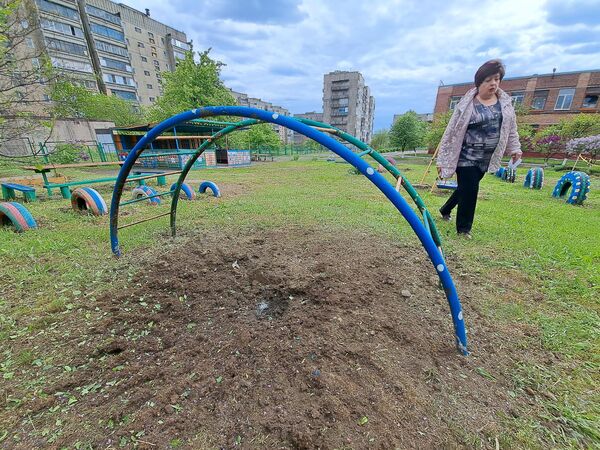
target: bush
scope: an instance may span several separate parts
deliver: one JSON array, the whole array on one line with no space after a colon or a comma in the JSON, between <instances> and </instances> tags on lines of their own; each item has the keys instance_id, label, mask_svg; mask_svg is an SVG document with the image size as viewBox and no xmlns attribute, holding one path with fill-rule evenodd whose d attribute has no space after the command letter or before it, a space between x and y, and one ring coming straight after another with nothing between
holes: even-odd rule
<instances>
[{"instance_id":1,"label":"bush","mask_svg":"<svg viewBox=\"0 0 600 450\"><path fill-rule=\"evenodd\" d=\"M89 156L87 152L85 147L72 144L58 144L55 149L49 156L51 162L55 164L70 164L82 161L88 160Z\"/></svg>"}]
</instances>

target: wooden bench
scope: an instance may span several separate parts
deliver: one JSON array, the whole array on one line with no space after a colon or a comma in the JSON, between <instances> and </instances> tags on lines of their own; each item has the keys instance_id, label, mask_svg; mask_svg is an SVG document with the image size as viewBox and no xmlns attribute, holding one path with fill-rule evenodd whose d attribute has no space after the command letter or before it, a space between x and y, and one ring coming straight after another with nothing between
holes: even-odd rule
<instances>
[{"instance_id":1,"label":"wooden bench","mask_svg":"<svg viewBox=\"0 0 600 450\"><path fill-rule=\"evenodd\" d=\"M15 191L23 192L25 201L27 202L36 200L36 193L34 188L27 186L19 184L11 183L1 183L2 194L5 201L12 200L16 199L16 195Z\"/></svg>"},{"instance_id":2,"label":"wooden bench","mask_svg":"<svg viewBox=\"0 0 600 450\"><path fill-rule=\"evenodd\" d=\"M255 162L256 161L261 161L261 160L266 162L268 157L269 159L270 157L271 161L274 161L274 155L269 153L256 153L254 154L253 154Z\"/></svg>"}]
</instances>

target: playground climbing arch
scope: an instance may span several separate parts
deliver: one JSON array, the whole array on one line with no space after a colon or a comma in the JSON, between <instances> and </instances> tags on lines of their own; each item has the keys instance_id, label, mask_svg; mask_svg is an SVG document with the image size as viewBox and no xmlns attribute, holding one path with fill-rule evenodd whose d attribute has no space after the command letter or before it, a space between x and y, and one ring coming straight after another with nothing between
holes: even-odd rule
<instances>
[{"instance_id":1,"label":"playground climbing arch","mask_svg":"<svg viewBox=\"0 0 600 450\"><path fill-rule=\"evenodd\" d=\"M453 322L457 348L461 354L468 355L466 332L462 308L456 289L443 255L440 238L432 218L419 195L404 176L381 155L361 141L329 125L318 122L297 119L258 109L238 106L216 106L198 108L180 113L156 125L139 140L124 162L115 183L110 210L110 236L112 252L117 256L121 256L118 229L127 227L169 214L172 234L176 233L176 212L181 190L188 172L195 161L212 142L236 130L264 122L268 122L282 126L304 135L332 151L353 166L379 189L407 221L419 239L433 265L442 285L448 301ZM171 213L165 213L136 222L119 225L119 208L126 180L138 158L153 141L164 132L183 122L213 116L236 116L244 119L219 131L201 145L191 157L181 172L175 186L171 191ZM422 221L396 188L361 157L366 155L370 156L388 170L398 180L397 187L402 186L410 195L422 216ZM362 151L356 154L329 135L334 135L355 145Z\"/></svg>"}]
</instances>

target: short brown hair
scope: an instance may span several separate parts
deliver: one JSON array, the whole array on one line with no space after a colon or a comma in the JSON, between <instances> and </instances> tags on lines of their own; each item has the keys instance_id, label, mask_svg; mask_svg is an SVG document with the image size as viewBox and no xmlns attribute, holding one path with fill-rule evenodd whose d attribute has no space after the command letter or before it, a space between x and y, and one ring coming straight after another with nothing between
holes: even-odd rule
<instances>
[{"instance_id":1,"label":"short brown hair","mask_svg":"<svg viewBox=\"0 0 600 450\"><path fill-rule=\"evenodd\" d=\"M487 77L497 74L501 75L500 76L500 80L502 80L505 74L505 67L501 60L497 59L493 59L484 63L476 72L474 78L475 84L478 88Z\"/></svg>"}]
</instances>

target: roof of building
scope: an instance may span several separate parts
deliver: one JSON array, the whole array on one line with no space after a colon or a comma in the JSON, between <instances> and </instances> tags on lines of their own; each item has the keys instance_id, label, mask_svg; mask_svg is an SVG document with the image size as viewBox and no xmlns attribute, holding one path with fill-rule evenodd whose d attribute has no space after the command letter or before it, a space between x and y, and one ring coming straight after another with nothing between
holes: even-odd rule
<instances>
[{"instance_id":1,"label":"roof of building","mask_svg":"<svg viewBox=\"0 0 600 450\"><path fill-rule=\"evenodd\" d=\"M521 76L511 77L507 77L503 79L503 81L525 79L536 77L540 78L541 77L550 77L562 75L568 75L584 73L596 72L600 72L600 69L592 69L588 70L575 71L563 72L559 72L540 74L536 74ZM455 86L468 85L472 85L473 83L471 80L470 82L466 82L446 84L440 85L439 87Z\"/></svg>"}]
</instances>

